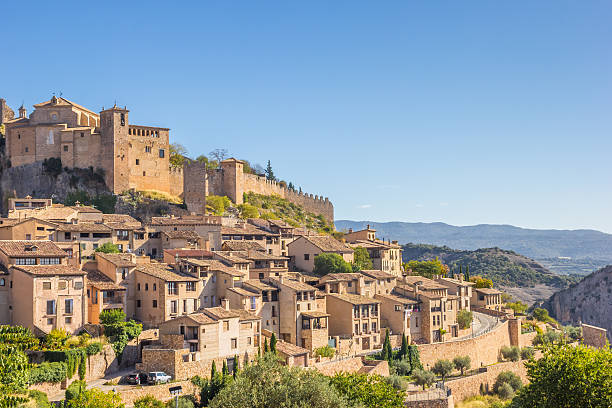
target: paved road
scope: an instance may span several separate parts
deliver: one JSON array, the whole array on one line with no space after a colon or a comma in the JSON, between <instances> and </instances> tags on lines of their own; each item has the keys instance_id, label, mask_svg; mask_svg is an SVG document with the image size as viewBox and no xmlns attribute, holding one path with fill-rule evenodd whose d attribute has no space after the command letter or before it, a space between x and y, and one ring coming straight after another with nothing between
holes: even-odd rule
<instances>
[{"instance_id":1,"label":"paved road","mask_svg":"<svg viewBox=\"0 0 612 408\"><path fill-rule=\"evenodd\" d=\"M481 313L477 312L472 312L474 317L472 325L473 325L473 334L471 333L465 336L460 337L453 340L462 340L467 339L473 337L479 336L491 330L497 326L500 322L498 318Z\"/></svg>"}]
</instances>

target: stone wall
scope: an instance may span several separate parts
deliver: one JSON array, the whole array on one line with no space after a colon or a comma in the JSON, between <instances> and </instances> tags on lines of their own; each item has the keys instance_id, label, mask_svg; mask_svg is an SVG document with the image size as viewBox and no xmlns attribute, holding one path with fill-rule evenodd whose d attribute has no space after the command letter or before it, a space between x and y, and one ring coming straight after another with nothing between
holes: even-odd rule
<instances>
[{"instance_id":1,"label":"stone wall","mask_svg":"<svg viewBox=\"0 0 612 408\"><path fill-rule=\"evenodd\" d=\"M174 196L178 197L182 197L184 193L183 190L184 182L183 177L184 173L182 168L170 167L169 180L169 193Z\"/></svg>"},{"instance_id":2,"label":"stone wall","mask_svg":"<svg viewBox=\"0 0 612 408\"><path fill-rule=\"evenodd\" d=\"M456 401L461 401L472 396L479 395L480 387L481 384L487 384L491 390L498 375L504 371L510 371L516 373L522 380L525 385L528 382L526 369L523 361L518 362L499 363L484 368L488 371L474 375L447 381L446 386L452 390L452 395Z\"/></svg>"},{"instance_id":3,"label":"stone wall","mask_svg":"<svg viewBox=\"0 0 612 408\"><path fill-rule=\"evenodd\" d=\"M86 381L102 378L111 373L117 372L119 369L119 364L114 351L111 345L105 345L102 349L100 353L88 357L87 360Z\"/></svg>"},{"instance_id":4,"label":"stone wall","mask_svg":"<svg viewBox=\"0 0 612 408\"><path fill-rule=\"evenodd\" d=\"M607 330L603 328L585 324L581 324L582 329L582 333L584 344L590 346L598 348L602 348L607 347Z\"/></svg>"},{"instance_id":5,"label":"stone wall","mask_svg":"<svg viewBox=\"0 0 612 408\"><path fill-rule=\"evenodd\" d=\"M190 212L202 213L206 195L214 195L231 197L237 205L242 203L242 192L251 192L263 195L277 195L293 203L301 206L307 211L322 216L329 222L333 222L334 216L333 204L326 198L315 195L291 191L277 182L268 180L264 177L242 172L242 164L236 163L237 169L231 164L225 163L223 169L206 170L205 165L195 162L184 165L183 188L186 206Z\"/></svg>"},{"instance_id":6,"label":"stone wall","mask_svg":"<svg viewBox=\"0 0 612 408\"><path fill-rule=\"evenodd\" d=\"M464 340L451 341L443 343L438 343L418 345L420 355L420 359L425 368L431 368L437 360L442 359L452 360L454 357L468 355L471 359L472 367L477 367L492 364L498 362L499 349L504 346L511 346L508 324L507 320L490 332L477 337Z\"/></svg>"},{"instance_id":7,"label":"stone wall","mask_svg":"<svg viewBox=\"0 0 612 408\"><path fill-rule=\"evenodd\" d=\"M355 373L359 372L371 374L376 374L384 376L389 376L389 369L388 362L384 361L367 361L360 357L356 357L328 362L323 362L315 364L315 368L324 375L329 376L344 372L349 373Z\"/></svg>"},{"instance_id":8,"label":"stone wall","mask_svg":"<svg viewBox=\"0 0 612 408\"><path fill-rule=\"evenodd\" d=\"M140 387L132 387L128 389L118 390L118 394L121 396L122 402L128 406L132 406L135 401L145 396L150 395L159 400L164 401L168 401L173 397L170 395L169 388L171 387L182 386L182 396L191 395L196 395L198 391L197 387L190 382L192 381L180 381L171 383L152 386Z\"/></svg>"},{"instance_id":9,"label":"stone wall","mask_svg":"<svg viewBox=\"0 0 612 408\"><path fill-rule=\"evenodd\" d=\"M454 397L452 396L448 398L428 400L418 401L405 401L405 407L410 408L454 408Z\"/></svg>"}]
</instances>

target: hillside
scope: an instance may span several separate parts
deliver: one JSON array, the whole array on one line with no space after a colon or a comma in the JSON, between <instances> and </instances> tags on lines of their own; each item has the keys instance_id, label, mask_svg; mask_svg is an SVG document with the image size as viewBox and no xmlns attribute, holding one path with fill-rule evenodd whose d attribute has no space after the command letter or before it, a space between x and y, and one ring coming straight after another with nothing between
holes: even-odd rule
<instances>
[{"instance_id":1,"label":"hillside","mask_svg":"<svg viewBox=\"0 0 612 408\"><path fill-rule=\"evenodd\" d=\"M416 242L468 250L496 247L504 248L537 260L546 260L552 270L562 273L578 273L585 274L612 262L612 235L593 230L541 230L520 228L508 225L480 225L459 227L441 223L418 223L396 222L376 223L378 222L337 220L335 223L338 230L359 229L369 224L377 230L377 236L397 240L401 243ZM561 257L572 259L557 259Z\"/></svg>"},{"instance_id":2,"label":"hillside","mask_svg":"<svg viewBox=\"0 0 612 408\"><path fill-rule=\"evenodd\" d=\"M544 305L549 311L554 318L563 323L571 323L576 324L581 321L581 322L605 328L608 330L608 337L612 341L612 266L608 266L589 275L578 283L558 292L551 296Z\"/></svg>"},{"instance_id":3,"label":"hillside","mask_svg":"<svg viewBox=\"0 0 612 408\"><path fill-rule=\"evenodd\" d=\"M450 267L452 271L458 271L461 264L464 270L469 265L470 276L479 275L492 279L497 286L520 287L532 287L539 284L561 288L565 287L570 283L575 282L575 279L565 276L560 276L553 273L534 260L511 251L503 250L499 248L486 248L473 251L452 249L448 247L439 247L431 245L410 243L403 246L403 260L425 260L437 258Z\"/></svg>"}]
</instances>

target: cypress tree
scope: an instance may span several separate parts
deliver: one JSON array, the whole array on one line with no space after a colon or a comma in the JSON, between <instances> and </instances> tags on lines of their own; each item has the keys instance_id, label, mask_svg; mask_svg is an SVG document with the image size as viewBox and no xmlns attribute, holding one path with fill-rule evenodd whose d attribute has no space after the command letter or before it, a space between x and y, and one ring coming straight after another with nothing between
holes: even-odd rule
<instances>
[{"instance_id":1,"label":"cypress tree","mask_svg":"<svg viewBox=\"0 0 612 408\"><path fill-rule=\"evenodd\" d=\"M390 341L389 331L387 328L386 332L385 339L383 344L382 353L381 355L383 360L391 361L393 356L392 351L392 349Z\"/></svg>"},{"instance_id":2,"label":"cypress tree","mask_svg":"<svg viewBox=\"0 0 612 408\"><path fill-rule=\"evenodd\" d=\"M466 276L465 280L469 282L470 280L469 265L467 265L466 268Z\"/></svg>"},{"instance_id":3,"label":"cypress tree","mask_svg":"<svg viewBox=\"0 0 612 408\"><path fill-rule=\"evenodd\" d=\"M211 380L215 377L217 373L216 368L216 364L214 360L213 360L211 368Z\"/></svg>"},{"instance_id":4,"label":"cypress tree","mask_svg":"<svg viewBox=\"0 0 612 408\"><path fill-rule=\"evenodd\" d=\"M222 376L224 377L228 375L229 371L228 372L228 367L226 361L227 360L223 360L222 372Z\"/></svg>"},{"instance_id":5,"label":"cypress tree","mask_svg":"<svg viewBox=\"0 0 612 408\"><path fill-rule=\"evenodd\" d=\"M274 333L273 332L270 341L270 350L272 353L276 353L276 345L277 341L276 337Z\"/></svg>"},{"instance_id":6,"label":"cypress tree","mask_svg":"<svg viewBox=\"0 0 612 408\"><path fill-rule=\"evenodd\" d=\"M267 339L268 338L264 339L264 354L268 352L268 346Z\"/></svg>"},{"instance_id":7,"label":"cypress tree","mask_svg":"<svg viewBox=\"0 0 612 408\"><path fill-rule=\"evenodd\" d=\"M403 333L402 338L402 342L399 355L400 359L406 358L408 353L408 349L407 338L405 334L406 333Z\"/></svg>"}]
</instances>

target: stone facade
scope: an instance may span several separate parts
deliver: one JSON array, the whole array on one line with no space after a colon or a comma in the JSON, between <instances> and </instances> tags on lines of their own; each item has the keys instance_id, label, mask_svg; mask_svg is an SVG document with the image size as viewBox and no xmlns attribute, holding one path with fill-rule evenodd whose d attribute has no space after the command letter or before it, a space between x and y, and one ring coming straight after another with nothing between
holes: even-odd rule
<instances>
[{"instance_id":1,"label":"stone facade","mask_svg":"<svg viewBox=\"0 0 612 408\"><path fill-rule=\"evenodd\" d=\"M184 200L189 212L204 213L206 196L211 195L226 196L237 204L243 203L243 193L250 192L265 195L277 195L293 203L301 206L307 211L322 216L329 222L333 222L334 216L333 204L325 197L293 191L288 189L277 182L268 180L264 177L243 172L244 162L234 159L223 160L219 169L207 170L204 164L195 162L185 165L183 181Z\"/></svg>"},{"instance_id":2,"label":"stone facade","mask_svg":"<svg viewBox=\"0 0 612 408\"><path fill-rule=\"evenodd\" d=\"M128 389L121 389L117 391L121 397L122 402L127 406L133 406L134 401L149 395L161 401L167 401L173 398L169 392L169 388L178 386L182 386L182 395L197 395L198 391L199 391L197 387L189 381L181 381L167 384L143 387L131 387Z\"/></svg>"},{"instance_id":3,"label":"stone facade","mask_svg":"<svg viewBox=\"0 0 612 408\"><path fill-rule=\"evenodd\" d=\"M583 340L584 344L590 346L598 348L603 348L608 346L607 341L607 330L603 328L585 324L581 324Z\"/></svg>"},{"instance_id":4,"label":"stone facade","mask_svg":"<svg viewBox=\"0 0 612 408\"><path fill-rule=\"evenodd\" d=\"M366 373L374 375L375 374L383 376L389 376L389 369L388 362L383 360L366 360L362 357L355 357L346 359L317 363L314 367L322 374L328 376L332 376L336 374L344 372L349 373Z\"/></svg>"},{"instance_id":5,"label":"stone facade","mask_svg":"<svg viewBox=\"0 0 612 408\"><path fill-rule=\"evenodd\" d=\"M28 118L24 110L20 109L20 116L15 119L4 119L6 130L6 151L13 167L42 161L51 158L60 158L63 167L100 169L108 189L115 193L120 193L129 189L158 191L179 196L182 192L183 179L181 170L171 170L169 163L169 128L129 125L129 111L115 106L97 113L76 104L64 98L54 96L51 100L34 105L35 109ZM4 103L0 103L3 116L5 111ZM6 117L10 116L7 110Z\"/></svg>"},{"instance_id":6,"label":"stone facade","mask_svg":"<svg viewBox=\"0 0 612 408\"><path fill-rule=\"evenodd\" d=\"M405 407L410 408L454 408L454 400L453 396L446 398L436 399L417 401L405 401Z\"/></svg>"}]
</instances>

